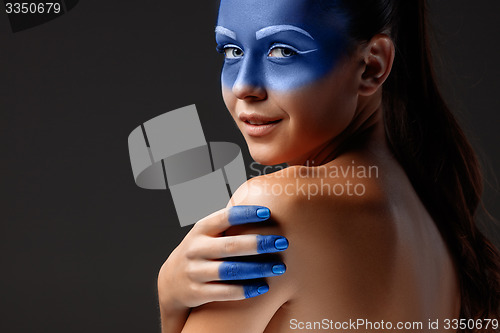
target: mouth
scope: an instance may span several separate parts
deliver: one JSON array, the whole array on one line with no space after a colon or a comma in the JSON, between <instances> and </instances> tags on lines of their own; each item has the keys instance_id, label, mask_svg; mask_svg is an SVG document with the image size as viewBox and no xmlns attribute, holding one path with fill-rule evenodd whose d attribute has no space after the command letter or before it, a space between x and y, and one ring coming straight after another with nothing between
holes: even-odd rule
<instances>
[{"instance_id":1,"label":"mouth","mask_svg":"<svg viewBox=\"0 0 500 333\"><path fill-rule=\"evenodd\" d=\"M260 126L269 124L276 123L282 120L282 118L278 117L270 117L261 115L254 113L251 114L243 113L239 115L239 119L244 122L250 125Z\"/></svg>"},{"instance_id":2,"label":"mouth","mask_svg":"<svg viewBox=\"0 0 500 333\"><path fill-rule=\"evenodd\" d=\"M262 137L272 132L278 125L283 119L276 117L267 117L253 113L254 114L246 114L242 113L244 114L240 114L239 118L244 124L243 130L248 136L257 137Z\"/></svg>"},{"instance_id":3,"label":"mouth","mask_svg":"<svg viewBox=\"0 0 500 333\"><path fill-rule=\"evenodd\" d=\"M257 126L261 126L265 125L274 124L279 122L283 119L277 119L279 120L269 121L249 121L251 120L243 121L247 124Z\"/></svg>"}]
</instances>

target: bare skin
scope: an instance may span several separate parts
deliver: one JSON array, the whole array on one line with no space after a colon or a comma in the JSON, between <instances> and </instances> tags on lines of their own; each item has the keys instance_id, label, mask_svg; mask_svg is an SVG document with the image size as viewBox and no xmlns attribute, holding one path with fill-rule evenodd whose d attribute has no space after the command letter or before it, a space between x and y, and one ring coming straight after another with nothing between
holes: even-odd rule
<instances>
[{"instance_id":1,"label":"bare skin","mask_svg":"<svg viewBox=\"0 0 500 333\"><path fill-rule=\"evenodd\" d=\"M283 260L287 265L287 271L283 276L269 279L270 292L250 300L227 302L215 302L193 309L182 332L289 332L292 318L305 323L326 319L338 321L361 318L373 321L419 321L427 325L428 320L457 318L460 310L458 283L450 255L433 221L426 211L401 168L391 155L385 142L381 119L377 116L361 145L321 167L309 168L309 178L294 177L301 170L307 175L306 167L291 167L275 174L254 178L236 193L231 203L235 205L252 204L265 205L271 209L274 226L241 226L232 228L225 234L282 234L290 240L290 247L283 255ZM302 186L328 184L332 189L335 184L345 184L348 179L353 184L363 184L367 191L363 196L333 195L318 195L308 199L307 195L277 196L272 194L270 188L284 188L288 184L298 185ZM352 167L352 160L358 165L378 167L379 178L363 179L326 177L317 169L335 167Z\"/></svg>"},{"instance_id":2,"label":"bare skin","mask_svg":"<svg viewBox=\"0 0 500 333\"><path fill-rule=\"evenodd\" d=\"M427 326L428 320L459 318L460 296L456 271L450 254L435 224L416 194L403 169L392 155L386 141L382 116L382 84L390 73L394 54L394 47L388 36L378 35L319 83L293 95L281 96L253 87L233 87L232 91L224 90L224 100L236 121L240 110L258 109L283 102L298 107L302 100L312 95L315 105L336 105L334 114L340 118L325 119L330 113L316 114L319 124L351 119L341 131L325 141L321 129L285 127L281 135L266 141L245 136L253 158L272 164L285 157L291 167L276 173L251 179L236 192L229 205L261 205L271 208L273 223L248 225L229 228L224 235L274 234L287 237L291 247L280 255L288 268L284 275L267 279L270 292L252 299L231 301L227 299L238 299L236 290L226 293L225 302L202 302L190 312L184 325L187 314L185 306L177 318L177 327L184 332L293 332L291 319L300 322L317 322L326 319L340 322L361 319L377 322L423 322L423 328L411 328L408 332L430 332ZM344 170L354 166L376 167L377 173L367 177L350 174L331 176L331 169ZM286 149L285 139L306 130L317 137L306 140L296 149ZM292 124L302 112L298 108L295 114L289 111L285 120ZM162 298L160 291L160 304L169 309L168 293ZM352 194L354 185L365 191L360 195ZM312 188L325 190L324 195L311 193ZM362 327L362 332L381 332ZM351 185L351 195L347 193L348 181ZM309 147L310 142L324 142ZM328 188L337 192L325 193Z\"/></svg>"}]
</instances>

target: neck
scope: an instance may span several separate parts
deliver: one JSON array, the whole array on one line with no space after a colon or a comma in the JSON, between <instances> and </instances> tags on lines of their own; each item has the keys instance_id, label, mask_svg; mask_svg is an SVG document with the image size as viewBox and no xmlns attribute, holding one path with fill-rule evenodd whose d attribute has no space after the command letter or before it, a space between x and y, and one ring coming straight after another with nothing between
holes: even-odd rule
<instances>
[{"instance_id":1,"label":"neck","mask_svg":"<svg viewBox=\"0 0 500 333\"><path fill-rule=\"evenodd\" d=\"M386 142L383 118L383 109L382 105L381 90L376 95L366 100L358 102L358 107L351 123L342 133L334 138L318 147L306 155L293 161L288 162L289 166L297 165L310 166L319 166L332 161L346 150L363 148L373 150L377 150L381 147L386 147Z\"/></svg>"}]
</instances>

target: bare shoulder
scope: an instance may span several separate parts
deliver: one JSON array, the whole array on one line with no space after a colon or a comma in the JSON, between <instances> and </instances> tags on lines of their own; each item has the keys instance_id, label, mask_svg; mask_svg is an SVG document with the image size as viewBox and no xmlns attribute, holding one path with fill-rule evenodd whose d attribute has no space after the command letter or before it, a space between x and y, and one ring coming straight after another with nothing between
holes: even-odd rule
<instances>
[{"instance_id":1,"label":"bare shoulder","mask_svg":"<svg viewBox=\"0 0 500 333\"><path fill-rule=\"evenodd\" d=\"M231 205L261 205L270 207L273 227L265 226L243 226L232 230L235 234L242 233L277 234L287 237L290 243L289 249L282 254L288 270L279 282L285 285L278 288L286 288L287 301L313 296L319 299L330 292L338 295L334 300L327 300L332 306L368 304L370 299L378 303L388 289L380 288L374 290L373 285L389 287L390 282L393 277L394 245L398 243L398 235L391 211L391 204L382 180L381 170L372 168L371 163L353 163L349 157L321 167L309 167L293 166L271 174L253 178L243 185L234 195Z\"/></svg>"},{"instance_id":2,"label":"bare shoulder","mask_svg":"<svg viewBox=\"0 0 500 333\"><path fill-rule=\"evenodd\" d=\"M380 180L378 168L370 165L357 165L350 161L340 160L327 165L315 167L294 166L283 169L274 173L253 178L240 186L231 199L228 206L241 205L260 205L270 207L272 216L272 220L282 227L286 226L299 228L305 225L309 227L316 224L333 228L341 227L345 220L352 224L357 216L362 220L367 213L372 219L388 213L388 199Z\"/></svg>"}]
</instances>

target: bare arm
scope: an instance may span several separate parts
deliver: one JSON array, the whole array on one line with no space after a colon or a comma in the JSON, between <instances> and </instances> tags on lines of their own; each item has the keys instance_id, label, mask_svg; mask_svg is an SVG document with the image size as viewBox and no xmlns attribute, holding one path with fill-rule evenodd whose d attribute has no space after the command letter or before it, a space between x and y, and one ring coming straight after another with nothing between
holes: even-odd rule
<instances>
[{"instance_id":1,"label":"bare arm","mask_svg":"<svg viewBox=\"0 0 500 333\"><path fill-rule=\"evenodd\" d=\"M250 333L263 332L278 309L289 299L292 292L291 285L287 279L287 272L281 276L268 279L269 292L258 297L242 301L222 302L213 302L203 305L192 310L182 332L216 332L220 333L229 332ZM271 222L265 224L261 223L235 226L227 230L226 235L242 235L253 234L270 235L275 234L284 235L285 231L281 226L281 220L289 215L285 215L287 202L284 197L277 200L264 192L263 184L261 180L254 178L241 186L232 198L232 205L250 205L257 202L269 204L272 214ZM286 263L286 254L289 250L280 254L282 261ZM258 260L250 257L249 260ZM268 257L261 260L269 260Z\"/></svg>"},{"instance_id":2,"label":"bare arm","mask_svg":"<svg viewBox=\"0 0 500 333\"><path fill-rule=\"evenodd\" d=\"M222 258L235 257L279 252L287 249L288 243L284 237L275 235L252 235L224 236L225 230L234 225L259 222L265 224L270 215L269 208L258 206L237 206L224 209L214 213L197 222L179 245L170 255L163 265L158 276L158 292L163 333L181 332L191 308L215 301L223 301L242 300L258 296L268 291L268 284L261 278L277 276L283 274L273 269L275 264L282 266L281 262L270 263L254 262L241 262L234 260L226 260ZM237 280L241 283L235 284L230 280Z\"/></svg>"}]
</instances>

